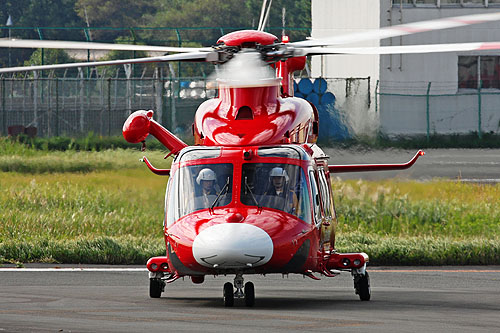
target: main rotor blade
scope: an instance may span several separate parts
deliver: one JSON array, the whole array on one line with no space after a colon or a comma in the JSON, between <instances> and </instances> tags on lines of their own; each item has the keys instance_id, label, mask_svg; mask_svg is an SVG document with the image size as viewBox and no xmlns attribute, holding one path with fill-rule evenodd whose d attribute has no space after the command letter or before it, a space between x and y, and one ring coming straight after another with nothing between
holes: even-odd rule
<instances>
[{"instance_id":1,"label":"main rotor blade","mask_svg":"<svg viewBox=\"0 0 500 333\"><path fill-rule=\"evenodd\" d=\"M362 47L346 48L342 47L334 48L310 48L298 49L298 55L319 55L336 54L340 55L344 54L365 55L403 54L428 53L450 52L469 51L500 50L500 42L476 42L472 43L463 43L441 44L413 45L396 46L374 47Z\"/></svg>"},{"instance_id":2,"label":"main rotor blade","mask_svg":"<svg viewBox=\"0 0 500 333\"><path fill-rule=\"evenodd\" d=\"M39 48L62 49L102 50L113 50L136 51L167 52L193 52L208 51L213 50L210 48L203 48L179 47L157 46L123 44L87 42L67 41L45 40L35 40L13 39L0 39L0 47L23 48Z\"/></svg>"},{"instance_id":3,"label":"main rotor blade","mask_svg":"<svg viewBox=\"0 0 500 333\"><path fill-rule=\"evenodd\" d=\"M163 56L132 59L114 60L106 61L88 62L72 63L49 65L34 66L20 67L0 68L0 73L18 72L25 71L45 70L66 68L87 67L110 65L130 64L137 63L163 62L174 61L215 61L219 58L216 52L188 52L190 53L185 53Z\"/></svg>"},{"instance_id":4,"label":"main rotor blade","mask_svg":"<svg viewBox=\"0 0 500 333\"><path fill-rule=\"evenodd\" d=\"M345 44L373 40L379 40L387 38L407 35L422 32L438 30L458 27L500 20L500 12L493 13L469 15L454 17L450 17L432 20L409 23L405 24L386 27L380 29L346 34L329 38L319 39L312 39L304 41L289 43L289 45L297 47L307 47L328 46Z\"/></svg>"}]
</instances>

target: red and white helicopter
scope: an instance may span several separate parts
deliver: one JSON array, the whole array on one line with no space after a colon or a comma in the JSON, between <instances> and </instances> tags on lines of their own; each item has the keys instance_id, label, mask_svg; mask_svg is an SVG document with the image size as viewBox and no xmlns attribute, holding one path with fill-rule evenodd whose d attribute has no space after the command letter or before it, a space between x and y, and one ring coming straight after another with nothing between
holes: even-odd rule
<instances>
[{"instance_id":1,"label":"red and white helicopter","mask_svg":"<svg viewBox=\"0 0 500 333\"><path fill-rule=\"evenodd\" d=\"M317 274L332 278L344 270L353 276L355 292L363 302L371 299L369 275L367 271L368 255L364 253L338 253L335 247L336 216L330 181L331 173L405 169L412 166L423 152L419 151L408 163L400 164L331 165L322 150L315 144L318 137L318 114L313 105L303 99L293 97L293 72L304 68L307 55L332 54L372 54L417 53L500 49L500 43L471 43L359 48L330 47L334 45L405 35L413 33L500 20L500 12L449 18L401 25L325 39L289 43L285 37L280 41L276 36L259 30L235 31L224 36L211 48L180 48L50 41L1 40L0 47L21 47L136 50L178 52L183 53L147 58L0 69L0 73L20 71L151 62L180 61L205 61L225 65L218 77L218 96L202 103L197 110L193 126L195 145L190 147L153 119L153 111L137 111L130 115L122 129L126 140L133 143L143 142L149 134L157 138L175 157L170 169L156 169L144 156L144 162L154 174L169 176L165 200L164 234L166 249L165 256L151 258L147 263L150 281L150 297L159 298L167 285L182 277L189 277L193 283L203 283L205 275L234 275L234 284L228 281L223 288L224 306L233 306L235 298L244 298L246 306L254 306L255 290L252 282L244 282L244 276L255 274L300 274L318 280Z\"/></svg>"}]
</instances>

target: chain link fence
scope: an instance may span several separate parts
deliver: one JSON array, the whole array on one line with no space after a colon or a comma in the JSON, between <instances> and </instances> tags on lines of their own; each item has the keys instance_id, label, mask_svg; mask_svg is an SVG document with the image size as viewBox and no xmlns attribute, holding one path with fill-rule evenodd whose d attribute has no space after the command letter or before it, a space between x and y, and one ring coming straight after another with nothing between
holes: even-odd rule
<instances>
[{"instance_id":1,"label":"chain link fence","mask_svg":"<svg viewBox=\"0 0 500 333\"><path fill-rule=\"evenodd\" d=\"M476 132L481 139L483 133L500 133L500 91L496 89L466 89L458 88L456 82L382 82L377 82L376 95L378 100L377 107L380 113L380 128L383 133L395 135L418 135L451 134Z\"/></svg>"},{"instance_id":2,"label":"chain link fence","mask_svg":"<svg viewBox=\"0 0 500 333\"><path fill-rule=\"evenodd\" d=\"M31 128L30 135L36 127L36 136L47 137L64 135L73 137L84 136L91 132L98 135L107 136L121 135L123 123L132 112L142 109L155 111L154 119L181 137L190 138L191 128L197 107L205 100L217 96L215 86L205 78L197 77L182 78L166 77L159 68L151 77L105 77L80 75L76 77L39 77L35 75L23 77L0 77L0 130L2 135L19 133L19 129ZM485 132L500 133L500 91L492 89L459 89L437 83L415 83L374 82L368 78L339 79L331 78L298 78L296 82L296 95L305 98L315 105L320 114L320 139L342 139L364 135L372 136L380 131L389 135L416 135L449 134L477 132L479 136Z\"/></svg>"},{"instance_id":3,"label":"chain link fence","mask_svg":"<svg viewBox=\"0 0 500 333\"><path fill-rule=\"evenodd\" d=\"M59 136L85 136L90 132L104 136L121 135L123 123L132 112L142 109L155 111L154 119L181 136L191 133L191 127L196 109L204 100L215 96L215 89L207 89L207 81L203 78L177 78L157 76L146 78L87 78L82 76L75 78L40 77L34 76L22 78L0 78L0 118L2 135L13 134L15 128L36 128L36 135L44 137Z\"/></svg>"}]
</instances>

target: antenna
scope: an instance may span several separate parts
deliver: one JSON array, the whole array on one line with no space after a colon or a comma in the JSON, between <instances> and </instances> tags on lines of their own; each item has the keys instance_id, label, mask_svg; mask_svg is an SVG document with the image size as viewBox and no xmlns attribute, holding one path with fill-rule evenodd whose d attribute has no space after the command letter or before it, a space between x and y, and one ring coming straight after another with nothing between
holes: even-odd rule
<instances>
[{"instance_id":1,"label":"antenna","mask_svg":"<svg viewBox=\"0 0 500 333\"><path fill-rule=\"evenodd\" d=\"M264 30L266 25L267 25L268 17L269 19L270 9L272 4L272 0L270 0L269 3L268 7L267 8L266 15L263 22L261 29L262 32Z\"/></svg>"},{"instance_id":2,"label":"antenna","mask_svg":"<svg viewBox=\"0 0 500 333\"><path fill-rule=\"evenodd\" d=\"M265 13L267 0L263 0L261 11L259 22L257 30L261 31L261 28L264 16Z\"/></svg>"},{"instance_id":3,"label":"antenna","mask_svg":"<svg viewBox=\"0 0 500 333\"><path fill-rule=\"evenodd\" d=\"M263 3L262 7L261 12L258 29L256 30L261 31L263 31L264 30L267 23L270 11L271 6L272 4L272 0L270 0L268 6L267 4L267 9L266 6L267 0L264 0Z\"/></svg>"}]
</instances>

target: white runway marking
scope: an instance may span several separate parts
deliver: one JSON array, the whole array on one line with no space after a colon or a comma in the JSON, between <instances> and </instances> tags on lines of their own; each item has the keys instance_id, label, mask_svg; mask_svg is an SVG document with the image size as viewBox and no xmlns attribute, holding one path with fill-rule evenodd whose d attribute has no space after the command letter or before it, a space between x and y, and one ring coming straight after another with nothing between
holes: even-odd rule
<instances>
[{"instance_id":1,"label":"white runway marking","mask_svg":"<svg viewBox=\"0 0 500 333\"><path fill-rule=\"evenodd\" d=\"M55 267L53 268L0 268L0 272L80 272L84 271L91 272L145 272L148 270L145 268L88 268L84 267L80 268L59 268Z\"/></svg>"},{"instance_id":2,"label":"white runway marking","mask_svg":"<svg viewBox=\"0 0 500 333\"><path fill-rule=\"evenodd\" d=\"M131 268L121 267L111 268L113 267L106 268L84 267L70 267L60 268L56 267L48 268L18 268L13 267L9 268L0 268L0 272L148 272L147 268ZM434 272L455 273L459 272L464 273L500 273L500 269L483 268L467 269L455 269L451 268L433 269L428 269L424 268L420 269L389 269L374 267L372 267L368 270L379 273L413 273Z\"/></svg>"}]
</instances>

